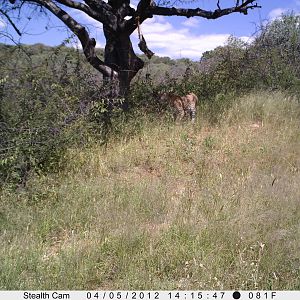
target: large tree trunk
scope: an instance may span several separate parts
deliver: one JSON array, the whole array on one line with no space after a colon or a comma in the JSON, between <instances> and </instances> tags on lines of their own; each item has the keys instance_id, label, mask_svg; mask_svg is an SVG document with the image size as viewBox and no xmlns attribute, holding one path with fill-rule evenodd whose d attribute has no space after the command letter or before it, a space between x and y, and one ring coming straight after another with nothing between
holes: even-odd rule
<instances>
[{"instance_id":1,"label":"large tree trunk","mask_svg":"<svg viewBox=\"0 0 300 300\"><path fill-rule=\"evenodd\" d=\"M125 97L128 93L131 81L139 70L143 68L144 62L134 53L129 33L116 33L111 31L104 26L104 31L106 39L105 54L105 64L107 65L117 72L118 74L117 78L109 78L105 77L106 80L111 82L111 97Z\"/></svg>"}]
</instances>

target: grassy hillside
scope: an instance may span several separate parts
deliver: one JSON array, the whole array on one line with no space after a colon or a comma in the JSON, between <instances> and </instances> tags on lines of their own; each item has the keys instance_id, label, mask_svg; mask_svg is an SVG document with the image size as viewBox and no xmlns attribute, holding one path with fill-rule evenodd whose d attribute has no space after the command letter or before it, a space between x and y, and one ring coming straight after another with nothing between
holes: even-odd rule
<instances>
[{"instance_id":1,"label":"grassy hillside","mask_svg":"<svg viewBox=\"0 0 300 300\"><path fill-rule=\"evenodd\" d=\"M112 141L105 147L96 145L84 150L70 149L65 158L66 167L59 173L30 179L26 189L11 193L6 189L1 192L0 219L0 289L235 289L300 289L300 191L299 187L300 177L300 102L279 93L260 93L242 97L223 117L218 126L210 126L204 114L199 113L195 127L190 124L176 125L169 123L144 121L140 134L121 141Z\"/></svg>"}]
</instances>

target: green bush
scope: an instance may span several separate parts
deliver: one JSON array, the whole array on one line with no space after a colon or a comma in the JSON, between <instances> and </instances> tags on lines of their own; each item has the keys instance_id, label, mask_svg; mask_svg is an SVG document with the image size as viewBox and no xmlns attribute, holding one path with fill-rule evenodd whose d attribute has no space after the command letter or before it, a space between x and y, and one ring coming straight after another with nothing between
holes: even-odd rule
<instances>
[{"instance_id":1,"label":"green bush","mask_svg":"<svg viewBox=\"0 0 300 300\"><path fill-rule=\"evenodd\" d=\"M0 185L7 184L25 184L30 173L44 173L50 171L56 171L61 165L63 155L66 149L75 145L85 145L92 139L104 139L103 129L107 112L102 102L104 90L101 82L96 81L89 69L78 67L82 62L77 56L77 51L57 48L43 50L42 55L46 50L49 54L45 65L44 57L39 57L40 53L35 47L31 53L26 48L19 52L14 48L7 48L0 58L8 62L3 67L4 76L0 82ZM19 54L19 61L14 61L15 54ZM17 65L12 64L13 60Z\"/></svg>"}]
</instances>

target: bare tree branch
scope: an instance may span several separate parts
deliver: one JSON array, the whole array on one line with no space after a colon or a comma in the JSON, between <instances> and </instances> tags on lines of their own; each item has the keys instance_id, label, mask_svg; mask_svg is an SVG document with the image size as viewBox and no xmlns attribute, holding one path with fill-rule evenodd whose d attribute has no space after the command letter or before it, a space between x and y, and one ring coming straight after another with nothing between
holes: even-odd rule
<instances>
[{"instance_id":1,"label":"bare tree branch","mask_svg":"<svg viewBox=\"0 0 300 300\"><path fill-rule=\"evenodd\" d=\"M138 3L136 12L134 13L132 18L129 20L124 22L123 27L124 30L129 32L132 33L137 27L139 22L140 24L148 18L150 18L154 15L151 13L150 13L149 9L151 6L155 6L155 4L153 0L140 0L140 2Z\"/></svg>"},{"instance_id":2,"label":"bare tree branch","mask_svg":"<svg viewBox=\"0 0 300 300\"><path fill-rule=\"evenodd\" d=\"M95 49L96 43L95 39L91 38L90 37L85 27L80 24L75 20L72 17L50 0L30 0L30 1L41 5L47 9L60 19L79 39L82 45L84 53L87 59L92 66L99 71L104 75L109 77L113 77L117 76L117 72L116 72L105 64L102 60L99 59L95 53Z\"/></svg>"},{"instance_id":3,"label":"bare tree branch","mask_svg":"<svg viewBox=\"0 0 300 300\"><path fill-rule=\"evenodd\" d=\"M84 0L84 1L90 8L95 9L101 10L102 9L106 9L108 11L112 12L112 7L108 4L102 0Z\"/></svg>"},{"instance_id":4,"label":"bare tree branch","mask_svg":"<svg viewBox=\"0 0 300 300\"><path fill-rule=\"evenodd\" d=\"M4 15L8 21L12 26L19 36L21 36L21 32L20 31L9 16L6 12L1 9L0 8L0 13Z\"/></svg>"},{"instance_id":5,"label":"bare tree branch","mask_svg":"<svg viewBox=\"0 0 300 300\"><path fill-rule=\"evenodd\" d=\"M249 9L259 8L262 7L258 5L255 0L246 0L239 4L239 1L236 2L236 6L230 7L231 8L220 9L219 2L217 4L219 8L214 11L209 11L198 8L194 9L184 9L182 8L168 7L150 6L148 9L150 14L156 15L171 16L181 16L192 17L196 16L201 17L208 19L216 19L229 14L237 12L247 15Z\"/></svg>"},{"instance_id":6,"label":"bare tree branch","mask_svg":"<svg viewBox=\"0 0 300 300\"><path fill-rule=\"evenodd\" d=\"M84 1L89 5L83 4L83 3L71 0L57 0L55 1L59 3L71 8L77 9L82 11L91 17L100 22L110 27L115 30L116 29L117 21L117 17L113 14L110 6L106 3L102 1L97 1L97 7L94 3L95 1L90 0Z\"/></svg>"},{"instance_id":7,"label":"bare tree branch","mask_svg":"<svg viewBox=\"0 0 300 300\"><path fill-rule=\"evenodd\" d=\"M175 16L198 17L202 17L208 19L216 19L229 14L237 12L247 15L249 9L259 8L262 7L258 5L255 0L248 0L244 1L240 4L240 0L237 0L235 6L223 9L220 8L219 0L217 2L217 9L213 11L209 11L198 8L193 9L189 9L170 7L163 7L155 5L154 1L150 0L140 0L136 12L132 18L125 23L124 29L132 33L137 27L137 21L136 19L138 16L140 24L148 18L154 17L152 15Z\"/></svg>"}]
</instances>

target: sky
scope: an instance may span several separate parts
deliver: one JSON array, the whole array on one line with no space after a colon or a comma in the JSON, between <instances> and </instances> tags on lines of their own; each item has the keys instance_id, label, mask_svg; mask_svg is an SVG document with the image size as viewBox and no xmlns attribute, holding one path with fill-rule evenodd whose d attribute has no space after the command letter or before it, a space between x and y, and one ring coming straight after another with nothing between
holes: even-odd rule
<instances>
[{"instance_id":1,"label":"sky","mask_svg":"<svg viewBox=\"0 0 300 300\"><path fill-rule=\"evenodd\" d=\"M203 52L214 49L218 46L225 44L229 36L233 35L242 39L247 42L250 42L260 25L266 22L279 17L284 13L292 11L297 14L300 12L300 0L258 0L257 3L263 7L259 9L249 10L248 16L238 13L233 14L214 20L208 20L197 17L190 18L182 17L170 17L156 16L145 21L141 26L142 32L147 42L148 47L159 56L167 56L173 58L189 58L193 60L199 60ZM21 37L18 37L12 28L4 22L4 17L0 18L0 32L6 32L14 37L15 41L27 44L44 43L42 44L53 46L61 44L70 34L62 22L55 17L48 18L39 13L31 14L29 10L25 8L24 15L33 16L29 19L23 17L21 22L18 25L21 29L23 33ZM102 25L81 12L74 12L67 8L65 8L77 21L86 26L90 33L91 37L95 38L97 42L97 47L105 47L105 41L102 30ZM203 8L201 9L212 10L216 9L217 0L199 0L184 4L177 7ZM235 4L235 0L220 0L221 9ZM138 41L138 35L135 31L131 37L136 52L141 53L137 47ZM0 34L0 42L5 43L12 43L4 36ZM136 7L138 0L131 0L132 7Z\"/></svg>"}]
</instances>

